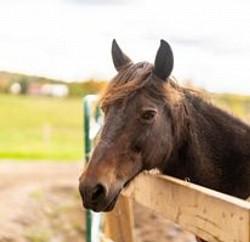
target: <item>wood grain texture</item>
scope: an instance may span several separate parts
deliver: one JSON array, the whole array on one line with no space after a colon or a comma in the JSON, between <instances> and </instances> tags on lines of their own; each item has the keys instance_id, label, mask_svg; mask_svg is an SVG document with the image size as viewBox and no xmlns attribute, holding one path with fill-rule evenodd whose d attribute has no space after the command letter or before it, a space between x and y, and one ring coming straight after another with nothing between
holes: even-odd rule
<instances>
[{"instance_id":1,"label":"wood grain texture","mask_svg":"<svg viewBox=\"0 0 250 242\"><path fill-rule=\"evenodd\" d=\"M141 204L150 208L176 223L180 225L185 229L210 242L250 242L250 203L246 201L217 192L212 190L167 176L158 176L146 174L140 174L123 193L123 196L129 197Z\"/></svg>"},{"instance_id":2,"label":"wood grain texture","mask_svg":"<svg viewBox=\"0 0 250 242\"><path fill-rule=\"evenodd\" d=\"M110 238L112 241L119 242L134 242L134 235L133 231L134 223L132 207L132 201L126 197L122 196L121 195L116 206L112 212L106 214L105 217L105 232L106 236Z\"/></svg>"}]
</instances>

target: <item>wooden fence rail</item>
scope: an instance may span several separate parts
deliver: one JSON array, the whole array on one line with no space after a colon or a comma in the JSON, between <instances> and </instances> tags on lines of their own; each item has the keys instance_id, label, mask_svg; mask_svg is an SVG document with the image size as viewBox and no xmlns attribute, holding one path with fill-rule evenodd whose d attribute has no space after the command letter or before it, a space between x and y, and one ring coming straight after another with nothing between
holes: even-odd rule
<instances>
[{"instance_id":1,"label":"wooden fence rail","mask_svg":"<svg viewBox=\"0 0 250 242\"><path fill-rule=\"evenodd\" d=\"M131 205L131 199L159 213L168 219L178 224L183 228L193 233L199 237L211 242L250 242L250 203L246 201L230 196L187 182L176 179L171 177L146 174L143 173L137 177L123 193L114 211L107 216L107 235L115 242L134 242L133 229L133 215Z\"/></svg>"}]
</instances>

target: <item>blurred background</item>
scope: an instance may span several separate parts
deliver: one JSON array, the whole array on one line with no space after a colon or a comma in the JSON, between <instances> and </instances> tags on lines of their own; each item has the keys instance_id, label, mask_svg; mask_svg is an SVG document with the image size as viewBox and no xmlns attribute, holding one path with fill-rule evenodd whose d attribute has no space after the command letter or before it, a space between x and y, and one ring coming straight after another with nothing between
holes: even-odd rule
<instances>
[{"instance_id":1,"label":"blurred background","mask_svg":"<svg viewBox=\"0 0 250 242\"><path fill-rule=\"evenodd\" d=\"M174 0L37 0L0 0L0 7L0 189L0 241L29 241L33 242L62 241L84 241L84 218L77 190L77 181L83 165L83 123L82 99L85 95L98 93L115 74L110 52L112 39L116 39L123 50L134 62L146 60L153 63L161 38L167 40L172 46L175 56L175 66L173 74L180 84L206 90L214 103L248 122L250 121L250 2L246 0L190 0L184 1ZM151 237L140 226L138 221L138 241L146 241L145 235L149 241L159 241L159 230ZM161 241L173 241L167 234Z\"/></svg>"}]
</instances>

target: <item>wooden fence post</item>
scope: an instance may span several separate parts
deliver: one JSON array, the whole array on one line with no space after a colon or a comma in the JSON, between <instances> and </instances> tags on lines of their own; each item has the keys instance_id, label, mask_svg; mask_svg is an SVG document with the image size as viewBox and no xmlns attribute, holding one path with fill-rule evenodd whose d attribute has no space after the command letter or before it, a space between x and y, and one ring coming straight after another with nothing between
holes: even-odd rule
<instances>
[{"instance_id":1,"label":"wooden fence post","mask_svg":"<svg viewBox=\"0 0 250 242\"><path fill-rule=\"evenodd\" d=\"M134 242L134 232L133 234L134 220L133 215L132 200L126 197L122 196L121 195L116 206L113 211L106 214L105 217L105 235L115 242Z\"/></svg>"}]
</instances>

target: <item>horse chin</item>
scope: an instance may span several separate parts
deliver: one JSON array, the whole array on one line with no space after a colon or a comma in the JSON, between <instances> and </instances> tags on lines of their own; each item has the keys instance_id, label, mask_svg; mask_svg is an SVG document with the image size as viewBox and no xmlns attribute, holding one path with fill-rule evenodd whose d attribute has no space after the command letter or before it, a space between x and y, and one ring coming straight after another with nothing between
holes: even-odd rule
<instances>
[{"instance_id":1,"label":"horse chin","mask_svg":"<svg viewBox=\"0 0 250 242\"><path fill-rule=\"evenodd\" d=\"M103 211L104 212L109 212L113 210L116 204L120 194L119 192L118 195L114 197L114 198L109 204Z\"/></svg>"},{"instance_id":2,"label":"horse chin","mask_svg":"<svg viewBox=\"0 0 250 242\"><path fill-rule=\"evenodd\" d=\"M87 207L85 203L84 207L87 209L90 209L94 211L95 212L109 212L113 210L116 204L119 197L120 193L121 190L120 189L118 193L113 196L112 197L111 199L103 201L101 203L93 204L88 206Z\"/></svg>"},{"instance_id":3,"label":"horse chin","mask_svg":"<svg viewBox=\"0 0 250 242\"><path fill-rule=\"evenodd\" d=\"M133 181L134 178L140 173L142 172L140 171L137 173L126 182L123 187L118 193L111 201L107 207L102 211L105 212L109 212L113 210L116 204L120 194L121 190L126 189L126 187L128 187L131 181Z\"/></svg>"}]
</instances>

